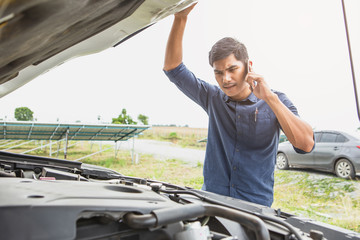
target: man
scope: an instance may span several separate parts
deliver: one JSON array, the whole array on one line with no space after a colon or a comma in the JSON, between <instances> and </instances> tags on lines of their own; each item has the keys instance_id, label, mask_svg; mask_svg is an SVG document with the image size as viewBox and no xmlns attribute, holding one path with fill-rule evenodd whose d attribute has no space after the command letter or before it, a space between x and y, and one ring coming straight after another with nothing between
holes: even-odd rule
<instances>
[{"instance_id":1,"label":"man","mask_svg":"<svg viewBox=\"0 0 360 240\"><path fill-rule=\"evenodd\" d=\"M297 109L287 97L282 93L271 90L262 76L252 71L252 64L249 60L247 50L243 44L232 38L225 38L218 41L212 48L209 54L209 63L213 67L216 80L219 86L215 86L196 78L194 74L188 70L182 62L182 41L188 15L195 5L175 14L173 25L169 37L165 54L164 71L169 78L177 87L206 111L209 117L208 138L203 174L204 174L204 184L202 189L208 191L265 205L270 207L273 201L274 170L280 131L281 128L298 153L310 152L314 146L313 132L311 126L306 123L298 117Z\"/></svg>"}]
</instances>

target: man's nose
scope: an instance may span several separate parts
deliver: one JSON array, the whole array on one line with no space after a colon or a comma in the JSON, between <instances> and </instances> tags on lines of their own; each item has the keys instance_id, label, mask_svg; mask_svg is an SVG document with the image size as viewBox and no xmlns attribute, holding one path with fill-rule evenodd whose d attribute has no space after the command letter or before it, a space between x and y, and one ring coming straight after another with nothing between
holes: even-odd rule
<instances>
[{"instance_id":1,"label":"man's nose","mask_svg":"<svg viewBox=\"0 0 360 240\"><path fill-rule=\"evenodd\" d=\"M223 81L226 82L230 81L231 79L231 74L229 72L225 71L223 77Z\"/></svg>"}]
</instances>

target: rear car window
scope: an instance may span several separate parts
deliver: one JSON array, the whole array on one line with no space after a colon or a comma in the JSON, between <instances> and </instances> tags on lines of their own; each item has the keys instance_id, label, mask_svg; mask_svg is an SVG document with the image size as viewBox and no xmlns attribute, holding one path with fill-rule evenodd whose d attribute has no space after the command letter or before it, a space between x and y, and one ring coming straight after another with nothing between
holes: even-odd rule
<instances>
[{"instance_id":1,"label":"rear car window","mask_svg":"<svg viewBox=\"0 0 360 240\"><path fill-rule=\"evenodd\" d=\"M336 142L336 141L338 134L330 133L323 133L321 137L320 142Z\"/></svg>"},{"instance_id":2,"label":"rear car window","mask_svg":"<svg viewBox=\"0 0 360 240\"><path fill-rule=\"evenodd\" d=\"M344 136L345 135L339 134L336 139L336 142L345 142L349 140Z\"/></svg>"}]
</instances>

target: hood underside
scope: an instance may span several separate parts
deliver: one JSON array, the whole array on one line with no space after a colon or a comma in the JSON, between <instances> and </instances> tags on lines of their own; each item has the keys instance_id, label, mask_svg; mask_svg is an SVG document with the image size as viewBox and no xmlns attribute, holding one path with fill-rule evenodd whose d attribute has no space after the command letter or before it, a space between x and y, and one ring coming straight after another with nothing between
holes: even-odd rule
<instances>
[{"instance_id":1,"label":"hood underside","mask_svg":"<svg viewBox=\"0 0 360 240\"><path fill-rule=\"evenodd\" d=\"M192 0L187 1L173 0L166 1L154 0L104 0L100 1L88 0L4 0L0 6L0 97L4 96L49 69L71 58L100 51L115 45L128 37L167 16L182 9L193 2Z\"/></svg>"},{"instance_id":2,"label":"hood underside","mask_svg":"<svg viewBox=\"0 0 360 240\"><path fill-rule=\"evenodd\" d=\"M80 42L109 27L129 16L145 1L143 0L120 0L98 1L75 1L71 0L53 1L48 1L38 0L36 1L10 1L8 6L3 11L2 16L3 20L0 37L2 53L1 55L6 57L0 59L0 84L8 81L17 75L21 70L30 65L36 65L79 42Z\"/></svg>"}]
</instances>

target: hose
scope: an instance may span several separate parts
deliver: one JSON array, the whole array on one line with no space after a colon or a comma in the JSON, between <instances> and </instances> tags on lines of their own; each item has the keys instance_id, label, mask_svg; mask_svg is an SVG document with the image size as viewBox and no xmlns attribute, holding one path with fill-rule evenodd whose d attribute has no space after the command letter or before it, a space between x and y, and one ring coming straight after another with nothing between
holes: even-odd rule
<instances>
[{"instance_id":1,"label":"hose","mask_svg":"<svg viewBox=\"0 0 360 240\"><path fill-rule=\"evenodd\" d=\"M186 205L181 205L178 207L167 208L155 210L148 214L141 215L134 213L128 213L123 217L124 223L133 228L140 229L162 226L181 221L207 216L216 216L225 218L236 222L254 231L257 240L270 240L270 236L264 222L258 217L226 207L204 204L206 205L196 204L188 204Z\"/></svg>"}]
</instances>

